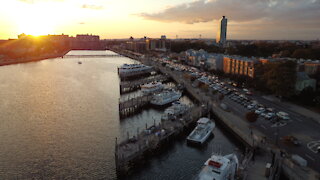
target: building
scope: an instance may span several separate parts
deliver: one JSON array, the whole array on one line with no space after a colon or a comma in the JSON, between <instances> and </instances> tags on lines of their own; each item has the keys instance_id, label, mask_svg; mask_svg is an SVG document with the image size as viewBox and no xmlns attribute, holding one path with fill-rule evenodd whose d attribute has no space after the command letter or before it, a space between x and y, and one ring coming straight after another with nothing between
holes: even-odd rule
<instances>
[{"instance_id":1,"label":"building","mask_svg":"<svg viewBox=\"0 0 320 180\"><path fill-rule=\"evenodd\" d=\"M146 47L147 45L146 49L149 51L162 51L164 52L168 50L169 48L170 50L170 42L167 40L165 35L162 35L160 39L158 39L148 38L146 41Z\"/></svg>"},{"instance_id":2,"label":"building","mask_svg":"<svg viewBox=\"0 0 320 180\"><path fill-rule=\"evenodd\" d=\"M70 37L70 45L71 49L80 50L101 50L105 49L106 44L105 44L101 41L99 36L95 35L83 34L85 35L76 35L76 37Z\"/></svg>"},{"instance_id":3,"label":"building","mask_svg":"<svg viewBox=\"0 0 320 180\"><path fill-rule=\"evenodd\" d=\"M320 63L316 62L305 62L304 65L304 73L305 71L308 75L312 75L316 74L320 72Z\"/></svg>"},{"instance_id":4,"label":"building","mask_svg":"<svg viewBox=\"0 0 320 180\"><path fill-rule=\"evenodd\" d=\"M223 69L224 73L229 74L233 74L238 75L247 76L252 78L255 77L255 65L259 63L259 60L255 59L250 59L245 57L237 56L224 56L223 61Z\"/></svg>"},{"instance_id":5,"label":"building","mask_svg":"<svg viewBox=\"0 0 320 180\"><path fill-rule=\"evenodd\" d=\"M315 91L316 89L316 81L315 79L311 79L307 74L306 72L297 72L297 78L296 82L295 87L296 92L300 92L304 90L305 88L310 87Z\"/></svg>"},{"instance_id":6,"label":"building","mask_svg":"<svg viewBox=\"0 0 320 180\"><path fill-rule=\"evenodd\" d=\"M132 37L130 37L129 41L126 42L126 49L132 51L142 53L146 51L147 51L147 47L146 38L144 38L136 40Z\"/></svg>"},{"instance_id":7,"label":"building","mask_svg":"<svg viewBox=\"0 0 320 180\"><path fill-rule=\"evenodd\" d=\"M220 24L217 35L216 42L217 43L221 45L226 45L226 42L227 38L226 40L227 36L226 38L227 32L227 17L226 19L224 15L220 22Z\"/></svg>"},{"instance_id":8,"label":"building","mask_svg":"<svg viewBox=\"0 0 320 180\"><path fill-rule=\"evenodd\" d=\"M208 58L207 59L206 64L208 68L208 70L213 70L218 71L216 70L222 71L223 69L223 55L221 54L209 54Z\"/></svg>"}]
</instances>

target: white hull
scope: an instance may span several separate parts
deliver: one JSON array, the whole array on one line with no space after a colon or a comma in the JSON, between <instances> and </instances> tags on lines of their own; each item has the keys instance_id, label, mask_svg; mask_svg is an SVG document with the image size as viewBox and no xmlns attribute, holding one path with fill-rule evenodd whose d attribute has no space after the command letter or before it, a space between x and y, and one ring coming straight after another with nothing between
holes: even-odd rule
<instances>
[{"instance_id":1,"label":"white hull","mask_svg":"<svg viewBox=\"0 0 320 180\"><path fill-rule=\"evenodd\" d=\"M172 106L166 109L164 113L161 118L161 120L168 120L173 119L177 116L181 115L188 111L189 107L185 104L182 104L179 102L175 103L172 103Z\"/></svg>"},{"instance_id":2,"label":"white hull","mask_svg":"<svg viewBox=\"0 0 320 180\"><path fill-rule=\"evenodd\" d=\"M234 154L230 154L225 156L218 155L214 155L209 158L205 163L204 166L201 171L197 176L195 179L198 180L234 180L236 179L236 175L239 165L238 159L236 155Z\"/></svg>"},{"instance_id":3,"label":"white hull","mask_svg":"<svg viewBox=\"0 0 320 180\"><path fill-rule=\"evenodd\" d=\"M166 93L168 92L165 92L161 93L157 95L156 94L152 100L151 99L151 104L159 106L162 106L176 101L179 100L182 94L179 92L174 92Z\"/></svg>"},{"instance_id":4,"label":"white hull","mask_svg":"<svg viewBox=\"0 0 320 180\"><path fill-rule=\"evenodd\" d=\"M193 130L187 138L187 140L188 142L202 144L209 138L213 131L215 127L215 123L211 121L209 121L205 124L200 124L198 123L197 127Z\"/></svg>"},{"instance_id":5,"label":"white hull","mask_svg":"<svg viewBox=\"0 0 320 180\"><path fill-rule=\"evenodd\" d=\"M142 75L142 74L149 73L152 71L152 67L143 65L141 64L126 64L119 68L118 69L118 73L120 77L126 77Z\"/></svg>"},{"instance_id":6,"label":"white hull","mask_svg":"<svg viewBox=\"0 0 320 180\"><path fill-rule=\"evenodd\" d=\"M141 89L142 93L147 94L151 94L157 92L158 92L164 89L164 85L162 84L158 84L153 87L145 88L142 86Z\"/></svg>"}]
</instances>

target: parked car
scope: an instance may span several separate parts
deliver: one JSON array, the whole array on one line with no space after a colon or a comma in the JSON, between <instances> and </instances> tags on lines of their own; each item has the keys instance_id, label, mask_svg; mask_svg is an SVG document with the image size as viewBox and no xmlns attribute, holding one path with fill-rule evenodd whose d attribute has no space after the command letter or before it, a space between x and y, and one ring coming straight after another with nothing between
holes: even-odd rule
<instances>
[{"instance_id":1,"label":"parked car","mask_svg":"<svg viewBox=\"0 0 320 180\"><path fill-rule=\"evenodd\" d=\"M299 140L295 137L291 135L289 136L287 136L283 137L283 140L287 143L289 143L293 145L298 146L301 144Z\"/></svg>"},{"instance_id":2,"label":"parked car","mask_svg":"<svg viewBox=\"0 0 320 180\"><path fill-rule=\"evenodd\" d=\"M275 115L275 113L271 112L267 113L266 112L265 118L270 119L274 117Z\"/></svg>"},{"instance_id":3,"label":"parked car","mask_svg":"<svg viewBox=\"0 0 320 180\"><path fill-rule=\"evenodd\" d=\"M256 107L256 105L255 104L251 104L247 106L247 109L251 110L252 109Z\"/></svg>"},{"instance_id":4,"label":"parked car","mask_svg":"<svg viewBox=\"0 0 320 180\"><path fill-rule=\"evenodd\" d=\"M261 107L259 108L255 111L256 114L260 114L264 112L265 110L265 109Z\"/></svg>"},{"instance_id":5,"label":"parked car","mask_svg":"<svg viewBox=\"0 0 320 180\"><path fill-rule=\"evenodd\" d=\"M280 118L284 120L289 120L290 118L288 113L282 112L281 111L276 114L279 118Z\"/></svg>"}]
</instances>

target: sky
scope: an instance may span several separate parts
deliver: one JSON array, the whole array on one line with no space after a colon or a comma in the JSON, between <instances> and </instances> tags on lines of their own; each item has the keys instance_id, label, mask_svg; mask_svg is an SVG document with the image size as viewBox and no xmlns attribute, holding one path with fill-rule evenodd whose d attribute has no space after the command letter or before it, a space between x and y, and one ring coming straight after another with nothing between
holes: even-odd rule
<instances>
[{"instance_id":1,"label":"sky","mask_svg":"<svg viewBox=\"0 0 320 180\"><path fill-rule=\"evenodd\" d=\"M228 19L228 26L227 39L259 39L263 40L267 39L286 40L315 40L320 38L320 0L0 0L0 39L17 38L17 35L23 33L33 35L62 34L74 35L79 34L91 34L100 35L101 39L126 38L132 36L138 38L145 36L155 38L164 35L170 38L197 38L201 35L202 38L215 38L218 28L219 21L224 14Z\"/></svg>"}]
</instances>

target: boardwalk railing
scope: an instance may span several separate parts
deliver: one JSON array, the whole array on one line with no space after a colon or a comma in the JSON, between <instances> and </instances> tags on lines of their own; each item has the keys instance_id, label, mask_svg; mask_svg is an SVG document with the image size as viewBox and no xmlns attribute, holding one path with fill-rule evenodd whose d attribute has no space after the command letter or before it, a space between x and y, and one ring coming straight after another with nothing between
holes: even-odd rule
<instances>
[{"instance_id":1,"label":"boardwalk railing","mask_svg":"<svg viewBox=\"0 0 320 180\"><path fill-rule=\"evenodd\" d=\"M129 99L121 102L119 98L119 112L120 118L122 118L133 114L139 111L144 107L149 104L150 100L152 99L152 95L145 95L141 96Z\"/></svg>"},{"instance_id":2,"label":"boardwalk railing","mask_svg":"<svg viewBox=\"0 0 320 180\"><path fill-rule=\"evenodd\" d=\"M179 134L187 127L192 123L197 121L204 113L203 108L199 107L192 107L188 113L184 114L180 119L176 119L173 121L163 121L157 125L154 125L146 129L132 138L128 138L124 141L118 144L116 143L115 155L116 161L116 165L118 173L123 174L130 168L130 164L135 163L137 159L143 159L146 152L150 152L158 148L163 144L172 138L174 135Z\"/></svg>"},{"instance_id":3,"label":"boardwalk railing","mask_svg":"<svg viewBox=\"0 0 320 180\"><path fill-rule=\"evenodd\" d=\"M130 92L134 90L139 89L141 85L148 83L155 82L163 82L168 80L169 79L168 76L165 76L160 74L160 75L153 76L141 79L134 80L132 81L121 81L120 84L120 91L121 95L123 93Z\"/></svg>"}]
</instances>

